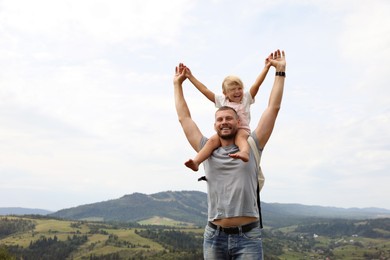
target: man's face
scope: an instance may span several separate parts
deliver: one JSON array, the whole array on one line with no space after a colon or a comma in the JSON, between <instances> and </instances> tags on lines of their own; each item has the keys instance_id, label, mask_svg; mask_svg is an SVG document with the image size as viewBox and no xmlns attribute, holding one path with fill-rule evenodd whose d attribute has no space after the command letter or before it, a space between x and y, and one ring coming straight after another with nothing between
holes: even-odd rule
<instances>
[{"instance_id":1,"label":"man's face","mask_svg":"<svg viewBox=\"0 0 390 260\"><path fill-rule=\"evenodd\" d=\"M224 139L233 139L235 136L238 128L239 122L239 121L234 111L230 110L224 110L220 111L217 111L215 115L215 120L214 127L216 131L219 136L220 137Z\"/></svg>"}]
</instances>

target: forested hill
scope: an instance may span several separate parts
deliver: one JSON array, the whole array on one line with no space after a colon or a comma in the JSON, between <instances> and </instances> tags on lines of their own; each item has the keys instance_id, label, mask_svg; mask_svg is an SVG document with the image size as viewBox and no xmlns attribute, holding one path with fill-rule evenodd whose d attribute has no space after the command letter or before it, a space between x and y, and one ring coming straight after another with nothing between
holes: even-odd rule
<instances>
[{"instance_id":1,"label":"forested hill","mask_svg":"<svg viewBox=\"0 0 390 260\"><path fill-rule=\"evenodd\" d=\"M49 215L51 216L69 219L92 219L108 221L133 222L151 218L156 216L163 217L183 222L188 222L196 224L203 224L205 222L207 214L207 198L205 193L196 191L189 191L173 192L170 191L147 195L139 193L134 193L130 195L126 195L118 199L95 203L62 210Z\"/></svg>"},{"instance_id":2,"label":"forested hill","mask_svg":"<svg viewBox=\"0 0 390 260\"><path fill-rule=\"evenodd\" d=\"M152 218L156 216L170 219L181 222L187 222L203 226L207 218L207 197L206 193L195 191L168 191L149 195L138 193L134 193L130 195L126 195L118 199L110 200L61 210L49 215L55 217L79 220L85 219L106 221L135 222ZM390 217L390 210L373 208L366 208L362 209L354 208L349 209L332 207L310 206L295 204L268 203L262 202L262 210L264 223L266 226L277 227L303 223L307 223L310 219L329 218L363 219L385 217Z\"/></svg>"}]
</instances>

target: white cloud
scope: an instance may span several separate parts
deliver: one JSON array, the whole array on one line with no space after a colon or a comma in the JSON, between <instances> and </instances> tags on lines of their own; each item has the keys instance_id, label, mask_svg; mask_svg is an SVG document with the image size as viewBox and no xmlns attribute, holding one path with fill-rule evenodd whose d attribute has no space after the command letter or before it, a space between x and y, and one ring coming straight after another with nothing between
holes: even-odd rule
<instances>
[{"instance_id":1,"label":"white cloud","mask_svg":"<svg viewBox=\"0 0 390 260\"><path fill-rule=\"evenodd\" d=\"M52 38L61 37L57 40L63 40L75 35L109 43L120 42L130 39L150 39L165 43L169 42L175 35L180 27L184 17L185 12L191 5L191 1L174 1L164 2L152 0L137 0L127 1L121 0L107 1L103 0L97 1L88 0L84 1L77 1L73 0L59 1L40 0L36 1L18 1L4 0L1 5L2 21L3 26L8 27L18 33L24 33L34 34L38 36Z\"/></svg>"},{"instance_id":2,"label":"white cloud","mask_svg":"<svg viewBox=\"0 0 390 260\"><path fill-rule=\"evenodd\" d=\"M260 71L265 56L276 47L287 50L288 72L284 101L274 133L263 155L263 163L267 180L263 198L267 201L292 202L340 206L387 206L386 171L389 167L389 113L386 71L389 62L388 3L383 1L246 1L238 3L230 1L72 1L17 1L5 0L0 2L0 146L0 173L7 181L2 183L0 192L25 194L15 197L15 202L0 200L0 205L41 207L52 209L114 198L133 192L155 192L166 190L195 189L205 191L205 185L196 181L203 169L195 174L184 167L183 162L195 154L186 141L176 117L172 85L173 67L180 61L187 63L195 74L215 92L220 94L220 81L229 73L239 74L248 87ZM212 135L214 106L187 82L185 86L185 94L193 116L205 135ZM273 76L271 70L252 109L252 127L266 105ZM372 197L354 197L360 190L371 188ZM340 201L336 195L346 190L350 195ZM61 205L55 200L65 195L70 199Z\"/></svg>"}]
</instances>

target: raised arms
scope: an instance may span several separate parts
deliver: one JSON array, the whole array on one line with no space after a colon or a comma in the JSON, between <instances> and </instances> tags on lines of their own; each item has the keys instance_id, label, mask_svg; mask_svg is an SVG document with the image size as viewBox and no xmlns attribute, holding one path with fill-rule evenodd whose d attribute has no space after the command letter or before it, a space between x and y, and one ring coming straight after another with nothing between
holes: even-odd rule
<instances>
[{"instance_id":1,"label":"raised arms","mask_svg":"<svg viewBox=\"0 0 390 260\"><path fill-rule=\"evenodd\" d=\"M188 106L184 97L182 85L187 76L191 81L210 101L214 102L215 94L209 90L192 75L190 70L181 63L176 68L174 79L174 93L177 115L187 139L195 151L199 151L199 147L200 141L203 135L196 124L192 119ZM254 130L261 148L264 148L272 133L278 113L280 109L281 105L284 87L285 77L279 74L275 78L269 99L268 105L261 117L255 130ZM269 56L266 60L271 66L275 67L276 72L285 72L286 68L286 63L284 51L277 50ZM256 88L256 95L258 90L257 84L260 87L269 68L266 62L266 66L256 80L253 86Z\"/></svg>"},{"instance_id":2,"label":"raised arms","mask_svg":"<svg viewBox=\"0 0 390 260\"><path fill-rule=\"evenodd\" d=\"M263 69L254 82L249 91L253 99L257 94L259 89L264 80L265 79L270 67L271 67L271 61L273 54L272 52L265 60L265 65Z\"/></svg>"},{"instance_id":3,"label":"raised arms","mask_svg":"<svg viewBox=\"0 0 390 260\"><path fill-rule=\"evenodd\" d=\"M183 83L186 78L185 71L185 67L181 62L178 67L176 67L173 81L174 85L174 93L175 105L179 121L182 127L187 139L195 151L199 151L199 147L200 141L202 137L202 134L196 124L192 119L187 103L184 97L182 86Z\"/></svg>"},{"instance_id":4,"label":"raised arms","mask_svg":"<svg viewBox=\"0 0 390 260\"><path fill-rule=\"evenodd\" d=\"M186 67L185 70L185 75L198 90L207 98L212 102L215 103L215 94L210 90L194 76L193 75L188 67Z\"/></svg>"},{"instance_id":5,"label":"raised arms","mask_svg":"<svg viewBox=\"0 0 390 260\"><path fill-rule=\"evenodd\" d=\"M270 137L272 133L279 110L280 110L283 93L284 88L285 76L275 76L275 78L271 92L267 109L263 113L255 130L256 135L259 141L260 148L264 148ZM286 64L285 55L284 51L276 50L271 56L270 60L271 66L275 67L276 72L285 72L286 68Z\"/></svg>"}]
</instances>

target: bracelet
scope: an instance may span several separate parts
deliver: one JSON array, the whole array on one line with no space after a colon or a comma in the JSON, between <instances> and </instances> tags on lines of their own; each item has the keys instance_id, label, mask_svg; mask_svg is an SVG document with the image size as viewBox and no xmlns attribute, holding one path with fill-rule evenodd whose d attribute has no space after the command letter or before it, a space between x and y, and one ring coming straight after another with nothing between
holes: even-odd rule
<instances>
[{"instance_id":1,"label":"bracelet","mask_svg":"<svg viewBox=\"0 0 390 260\"><path fill-rule=\"evenodd\" d=\"M286 73L282 71L278 72L276 72L275 75L276 76L286 77Z\"/></svg>"}]
</instances>

